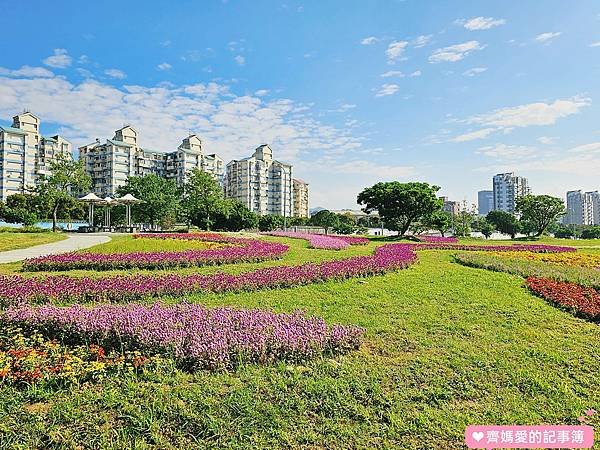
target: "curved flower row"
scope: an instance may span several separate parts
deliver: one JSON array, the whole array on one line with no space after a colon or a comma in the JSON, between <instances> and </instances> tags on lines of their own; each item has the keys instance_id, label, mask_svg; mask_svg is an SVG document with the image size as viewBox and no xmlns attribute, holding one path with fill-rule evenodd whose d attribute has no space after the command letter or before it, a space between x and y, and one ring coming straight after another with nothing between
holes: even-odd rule
<instances>
[{"instance_id":1,"label":"curved flower row","mask_svg":"<svg viewBox=\"0 0 600 450\"><path fill-rule=\"evenodd\" d=\"M279 237L296 238L305 240L309 242L309 247L317 249L339 250L346 248L350 245L365 245L370 241L365 238L349 236L329 235L295 232L282 232L270 232L265 234Z\"/></svg>"},{"instance_id":2,"label":"curved flower row","mask_svg":"<svg viewBox=\"0 0 600 450\"><path fill-rule=\"evenodd\" d=\"M527 285L530 290L537 295L552 302L557 305L571 311L576 315L582 316L591 320L596 321L600 321L600 292L593 288L579 285L574 283L558 281L546 278L529 277L527 280Z\"/></svg>"},{"instance_id":3,"label":"curved flower row","mask_svg":"<svg viewBox=\"0 0 600 450\"><path fill-rule=\"evenodd\" d=\"M259 269L239 274L218 273L209 275L187 274L148 275L144 274L98 278L82 278L62 276L48 276L44 278L15 276L0 276L0 303L9 304L25 302L45 302L50 300L87 302L85 301L122 302L167 295L182 296L195 292L228 292L288 287L303 284L373 275L406 267L416 261L416 254L411 247L404 244L389 244L377 248L372 256L358 256L340 260L328 261L316 264L311 263L295 266L279 266Z\"/></svg>"},{"instance_id":4,"label":"curved flower row","mask_svg":"<svg viewBox=\"0 0 600 450\"><path fill-rule=\"evenodd\" d=\"M426 235L422 236L417 236L418 239L423 242L432 243L458 243L458 239L455 237L451 237L433 236Z\"/></svg>"},{"instance_id":5,"label":"curved flower row","mask_svg":"<svg viewBox=\"0 0 600 450\"><path fill-rule=\"evenodd\" d=\"M541 244L527 244L497 245L485 245L483 246L475 245L444 243L426 243L412 244L406 244L418 249L427 250L450 250L473 251L509 252L507 251L542 253L551 253L576 252L577 249L573 247L547 245Z\"/></svg>"},{"instance_id":6,"label":"curved flower row","mask_svg":"<svg viewBox=\"0 0 600 450\"><path fill-rule=\"evenodd\" d=\"M61 271L78 269L91 270L106 270L138 268L143 269L161 269L173 267L181 267L224 264L244 262L256 262L279 258L288 250L288 246L278 243L249 239L235 238L212 233L192 234L181 234L146 235L135 235L136 238L149 238L196 240L234 244L223 248L196 250L149 252L115 253L109 254L72 252L63 254L46 256L25 260L23 264L23 271Z\"/></svg>"},{"instance_id":7,"label":"curved flower row","mask_svg":"<svg viewBox=\"0 0 600 450\"><path fill-rule=\"evenodd\" d=\"M285 314L259 310L239 310L227 308L208 309L200 305L183 303L169 306L155 304L148 306L136 304L120 305L100 305L90 308L77 305L62 308L51 305L36 307L25 305L7 310L0 317L1 322L41 331L49 337L72 341L93 343L109 349L141 350L147 352L164 352L175 357L187 369L224 369L233 368L241 362L302 361L321 354L337 354L358 348L365 330L357 327L336 325L328 326L322 318L310 318L301 313Z\"/></svg>"}]
</instances>

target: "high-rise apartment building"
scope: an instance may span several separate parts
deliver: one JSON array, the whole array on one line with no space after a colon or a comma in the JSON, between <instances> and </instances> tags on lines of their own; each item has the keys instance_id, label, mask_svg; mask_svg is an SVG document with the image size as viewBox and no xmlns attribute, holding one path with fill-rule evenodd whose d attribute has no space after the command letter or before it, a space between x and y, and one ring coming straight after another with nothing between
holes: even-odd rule
<instances>
[{"instance_id":1,"label":"high-rise apartment building","mask_svg":"<svg viewBox=\"0 0 600 450\"><path fill-rule=\"evenodd\" d=\"M80 154L80 159L84 160L86 170L92 179L92 190L101 197L114 196L118 188L125 185L128 177L152 174L174 180L179 187L184 183L187 175L195 168L210 173L222 186L224 175L224 161L216 155L204 155L200 138L195 135L191 135L184 139L178 149L172 152L161 152L144 150L139 146L138 133L133 127L128 125L116 131L114 137L101 144L99 140L91 144L79 148Z\"/></svg>"},{"instance_id":2,"label":"high-rise apartment building","mask_svg":"<svg viewBox=\"0 0 600 450\"><path fill-rule=\"evenodd\" d=\"M528 180L523 177L517 176L513 173L501 173L503 174L498 174L493 177L493 209L514 213L516 209L516 201L519 197L527 195L530 193L530 189L528 185Z\"/></svg>"},{"instance_id":3,"label":"high-rise apartment building","mask_svg":"<svg viewBox=\"0 0 600 450\"><path fill-rule=\"evenodd\" d=\"M494 192L491 190L484 190L478 192L478 213L480 216L484 216L494 209Z\"/></svg>"},{"instance_id":4,"label":"high-rise apartment building","mask_svg":"<svg viewBox=\"0 0 600 450\"><path fill-rule=\"evenodd\" d=\"M289 217L293 215L293 189L292 185L293 173L292 166L273 159L272 149L265 144L258 147L251 157L238 160L234 160L227 164L227 171L225 186L225 193L227 197L235 199L239 201L252 211L260 215L274 214Z\"/></svg>"},{"instance_id":5,"label":"high-rise apartment building","mask_svg":"<svg viewBox=\"0 0 600 450\"><path fill-rule=\"evenodd\" d=\"M293 199L294 203L293 214L294 217L309 217L309 184L299 179L293 179Z\"/></svg>"},{"instance_id":6,"label":"high-rise apartment building","mask_svg":"<svg viewBox=\"0 0 600 450\"><path fill-rule=\"evenodd\" d=\"M588 192L582 192L581 190L567 191L567 213L563 221L565 224L588 225L596 225L600 224L600 195L598 191Z\"/></svg>"},{"instance_id":7,"label":"high-rise apartment building","mask_svg":"<svg viewBox=\"0 0 600 450\"><path fill-rule=\"evenodd\" d=\"M460 212L460 202L456 201L449 200L449 198L445 196L441 196L443 197L439 197L443 202L442 210L455 216L459 214Z\"/></svg>"},{"instance_id":8,"label":"high-rise apartment building","mask_svg":"<svg viewBox=\"0 0 600 450\"><path fill-rule=\"evenodd\" d=\"M8 196L25 192L39 183L41 176L50 174L50 163L55 156L62 153L72 156L72 148L70 142L58 135L47 137L42 136L40 132L40 119L29 111L13 117L12 127L0 126L0 200L5 201Z\"/></svg>"}]
</instances>

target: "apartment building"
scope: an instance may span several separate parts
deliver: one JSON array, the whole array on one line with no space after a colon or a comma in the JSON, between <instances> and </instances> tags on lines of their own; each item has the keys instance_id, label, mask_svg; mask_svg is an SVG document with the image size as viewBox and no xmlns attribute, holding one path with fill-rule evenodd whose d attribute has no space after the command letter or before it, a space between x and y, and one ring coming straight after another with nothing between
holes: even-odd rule
<instances>
[{"instance_id":1,"label":"apartment building","mask_svg":"<svg viewBox=\"0 0 600 450\"><path fill-rule=\"evenodd\" d=\"M530 190L527 179L523 177L517 176L513 173L501 173L503 174L498 174L493 177L493 209L513 213L515 213L516 207L516 200L520 197L530 194Z\"/></svg>"},{"instance_id":2,"label":"apartment building","mask_svg":"<svg viewBox=\"0 0 600 450\"><path fill-rule=\"evenodd\" d=\"M293 202L294 200L293 215L295 217L309 217L309 184L299 179L293 179Z\"/></svg>"},{"instance_id":3,"label":"apartment building","mask_svg":"<svg viewBox=\"0 0 600 450\"><path fill-rule=\"evenodd\" d=\"M293 170L291 165L274 160L272 149L265 144L258 147L252 156L238 160L234 160L227 164L225 188L225 193L227 197L235 199L239 201L252 211L260 215L274 214L289 217L293 215Z\"/></svg>"},{"instance_id":4,"label":"apartment building","mask_svg":"<svg viewBox=\"0 0 600 450\"><path fill-rule=\"evenodd\" d=\"M40 132L41 120L30 112L24 112L13 117L12 126L0 126L0 199L4 202L9 195L23 193L36 186L44 175L50 175L50 163L60 152L72 156L72 147L70 142L58 135L47 137L42 136Z\"/></svg>"},{"instance_id":5,"label":"apartment building","mask_svg":"<svg viewBox=\"0 0 600 450\"><path fill-rule=\"evenodd\" d=\"M494 194L492 190L484 190L478 192L478 214L481 216L485 216L494 209Z\"/></svg>"},{"instance_id":6,"label":"apartment building","mask_svg":"<svg viewBox=\"0 0 600 450\"><path fill-rule=\"evenodd\" d=\"M588 192L582 192L581 190L567 191L567 213L563 220L564 224L589 225L600 225L600 195L598 191Z\"/></svg>"},{"instance_id":7,"label":"apartment building","mask_svg":"<svg viewBox=\"0 0 600 450\"><path fill-rule=\"evenodd\" d=\"M456 201L449 200L449 198L445 196L439 197L439 199L443 201L443 203L442 210L453 215L458 215L460 212L460 203Z\"/></svg>"},{"instance_id":8,"label":"apartment building","mask_svg":"<svg viewBox=\"0 0 600 450\"><path fill-rule=\"evenodd\" d=\"M97 139L94 143L79 148L81 158L84 162L86 171L92 178L92 191L102 197L115 195L119 187L126 185L128 177L155 174L165 178L174 180L179 187L183 184L188 174L195 168L211 173L222 185L224 177L224 161L216 155L203 155L201 139L195 135L191 135L184 139L178 149L172 152L162 152L145 150L139 146L138 132L131 126L127 125L116 131L114 137L103 144Z\"/></svg>"}]
</instances>

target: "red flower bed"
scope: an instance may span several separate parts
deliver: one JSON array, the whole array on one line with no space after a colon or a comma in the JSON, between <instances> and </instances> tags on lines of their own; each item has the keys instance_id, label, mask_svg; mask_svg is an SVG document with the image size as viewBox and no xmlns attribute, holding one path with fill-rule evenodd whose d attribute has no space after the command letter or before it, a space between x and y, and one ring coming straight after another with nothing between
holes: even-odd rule
<instances>
[{"instance_id":1,"label":"red flower bed","mask_svg":"<svg viewBox=\"0 0 600 450\"><path fill-rule=\"evenodd\" d=\"M537 295L554 303L570 310L576 314L595 321L600 320L600 292L593 288L579 285L574 283L557 281L545 278L528 277L527 281L527 285L530 290Z\"/></svg>"}]
</instances>

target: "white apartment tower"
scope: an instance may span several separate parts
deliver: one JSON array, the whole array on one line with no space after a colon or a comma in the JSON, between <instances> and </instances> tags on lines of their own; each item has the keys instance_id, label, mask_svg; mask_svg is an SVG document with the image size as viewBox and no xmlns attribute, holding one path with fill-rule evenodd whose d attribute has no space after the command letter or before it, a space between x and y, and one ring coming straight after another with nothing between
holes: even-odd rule
<instances>
[{"instance_id":1,"label":"white apartment tower","mask_svg":"<svg viewBox=\"0 0 600 450\"><path fill-rule=\"evenodd\" d=\"M600 194L596 191L583 193L581 190L576 190L567 192L567 213L564 219L564 224L589 225L596 225L600 224Z\"/></svg>"},{"instance_id":2,"label":"white apartment tower","mask_svg":"<svg viewBox=\"0 0 600 450\"><path fill-rule=\"evenodd\" d=\"M252 156L239 160L234 160L227 164L227 173L225 187L226 196L239 201L252 211L260 215L274 214L289 217L293 215L293 205L292 166L273 159L272 150L267 144L258 147Z\"/></svg>"},{"instance_id":3,"label":"white apartment tower","mask_svg":"<svg viewBox=\"0 0 600 450\"><path fill-rule=\"evenodd\" d=\"M501 173L503 174L498 174L493 177L493 206L494 210L499 210L514 213L516 209L516 202L517 198L530 194L530 190L527 179L523 177L517 176L513 173Z\"/></svg>"},{"instance_id":4,"label":"white apartment tower","mask_svg":"<svg viewBox=\"0 0 600 450\"><path fill-rule=\"evenodd\" d=\"M72 155L71 143L58 135L47 137L42 136L40 132L40 119L29 111L13 117L12 127L0 126L0 200L5 201L8 196L25 192L39 183L41 176L50 174L49 166L51 161L57 154L62 153Z\"/></svg>"},{"instance_id":5,"label":"white apartment tower","mask_svg":"<svg viewBox=\"0 0 600 450\"><path fill-rule=\"evenodd\" d=\"M294 203L293 214L294 217L309 217L309 184L299 179L293 179L293 199Z\"/></svg>"},{"instance_id":6,"label":"white apartment tower","mask_svg":"<svg viewBox=\"0 0 600 450\"><path fill-rule=\"evenodd\" d=\"M194 134L185 138L177 150L168 153L144 150L139 145L138 134L135 129L128 125L116 131L113 139L109 139L102 145L99 140L91 144L79 148L81 158L85 163L86 170L92 179L92 188L95 193L102 197L115 195L119 187L126 185L128 177L141 176L152 174L174 180L179 187L184 183L187 175L195 168L211 173L222 185L224 176L224 161L216 155L203 155L200 138Z\"/></svg>"}]
</instances>

